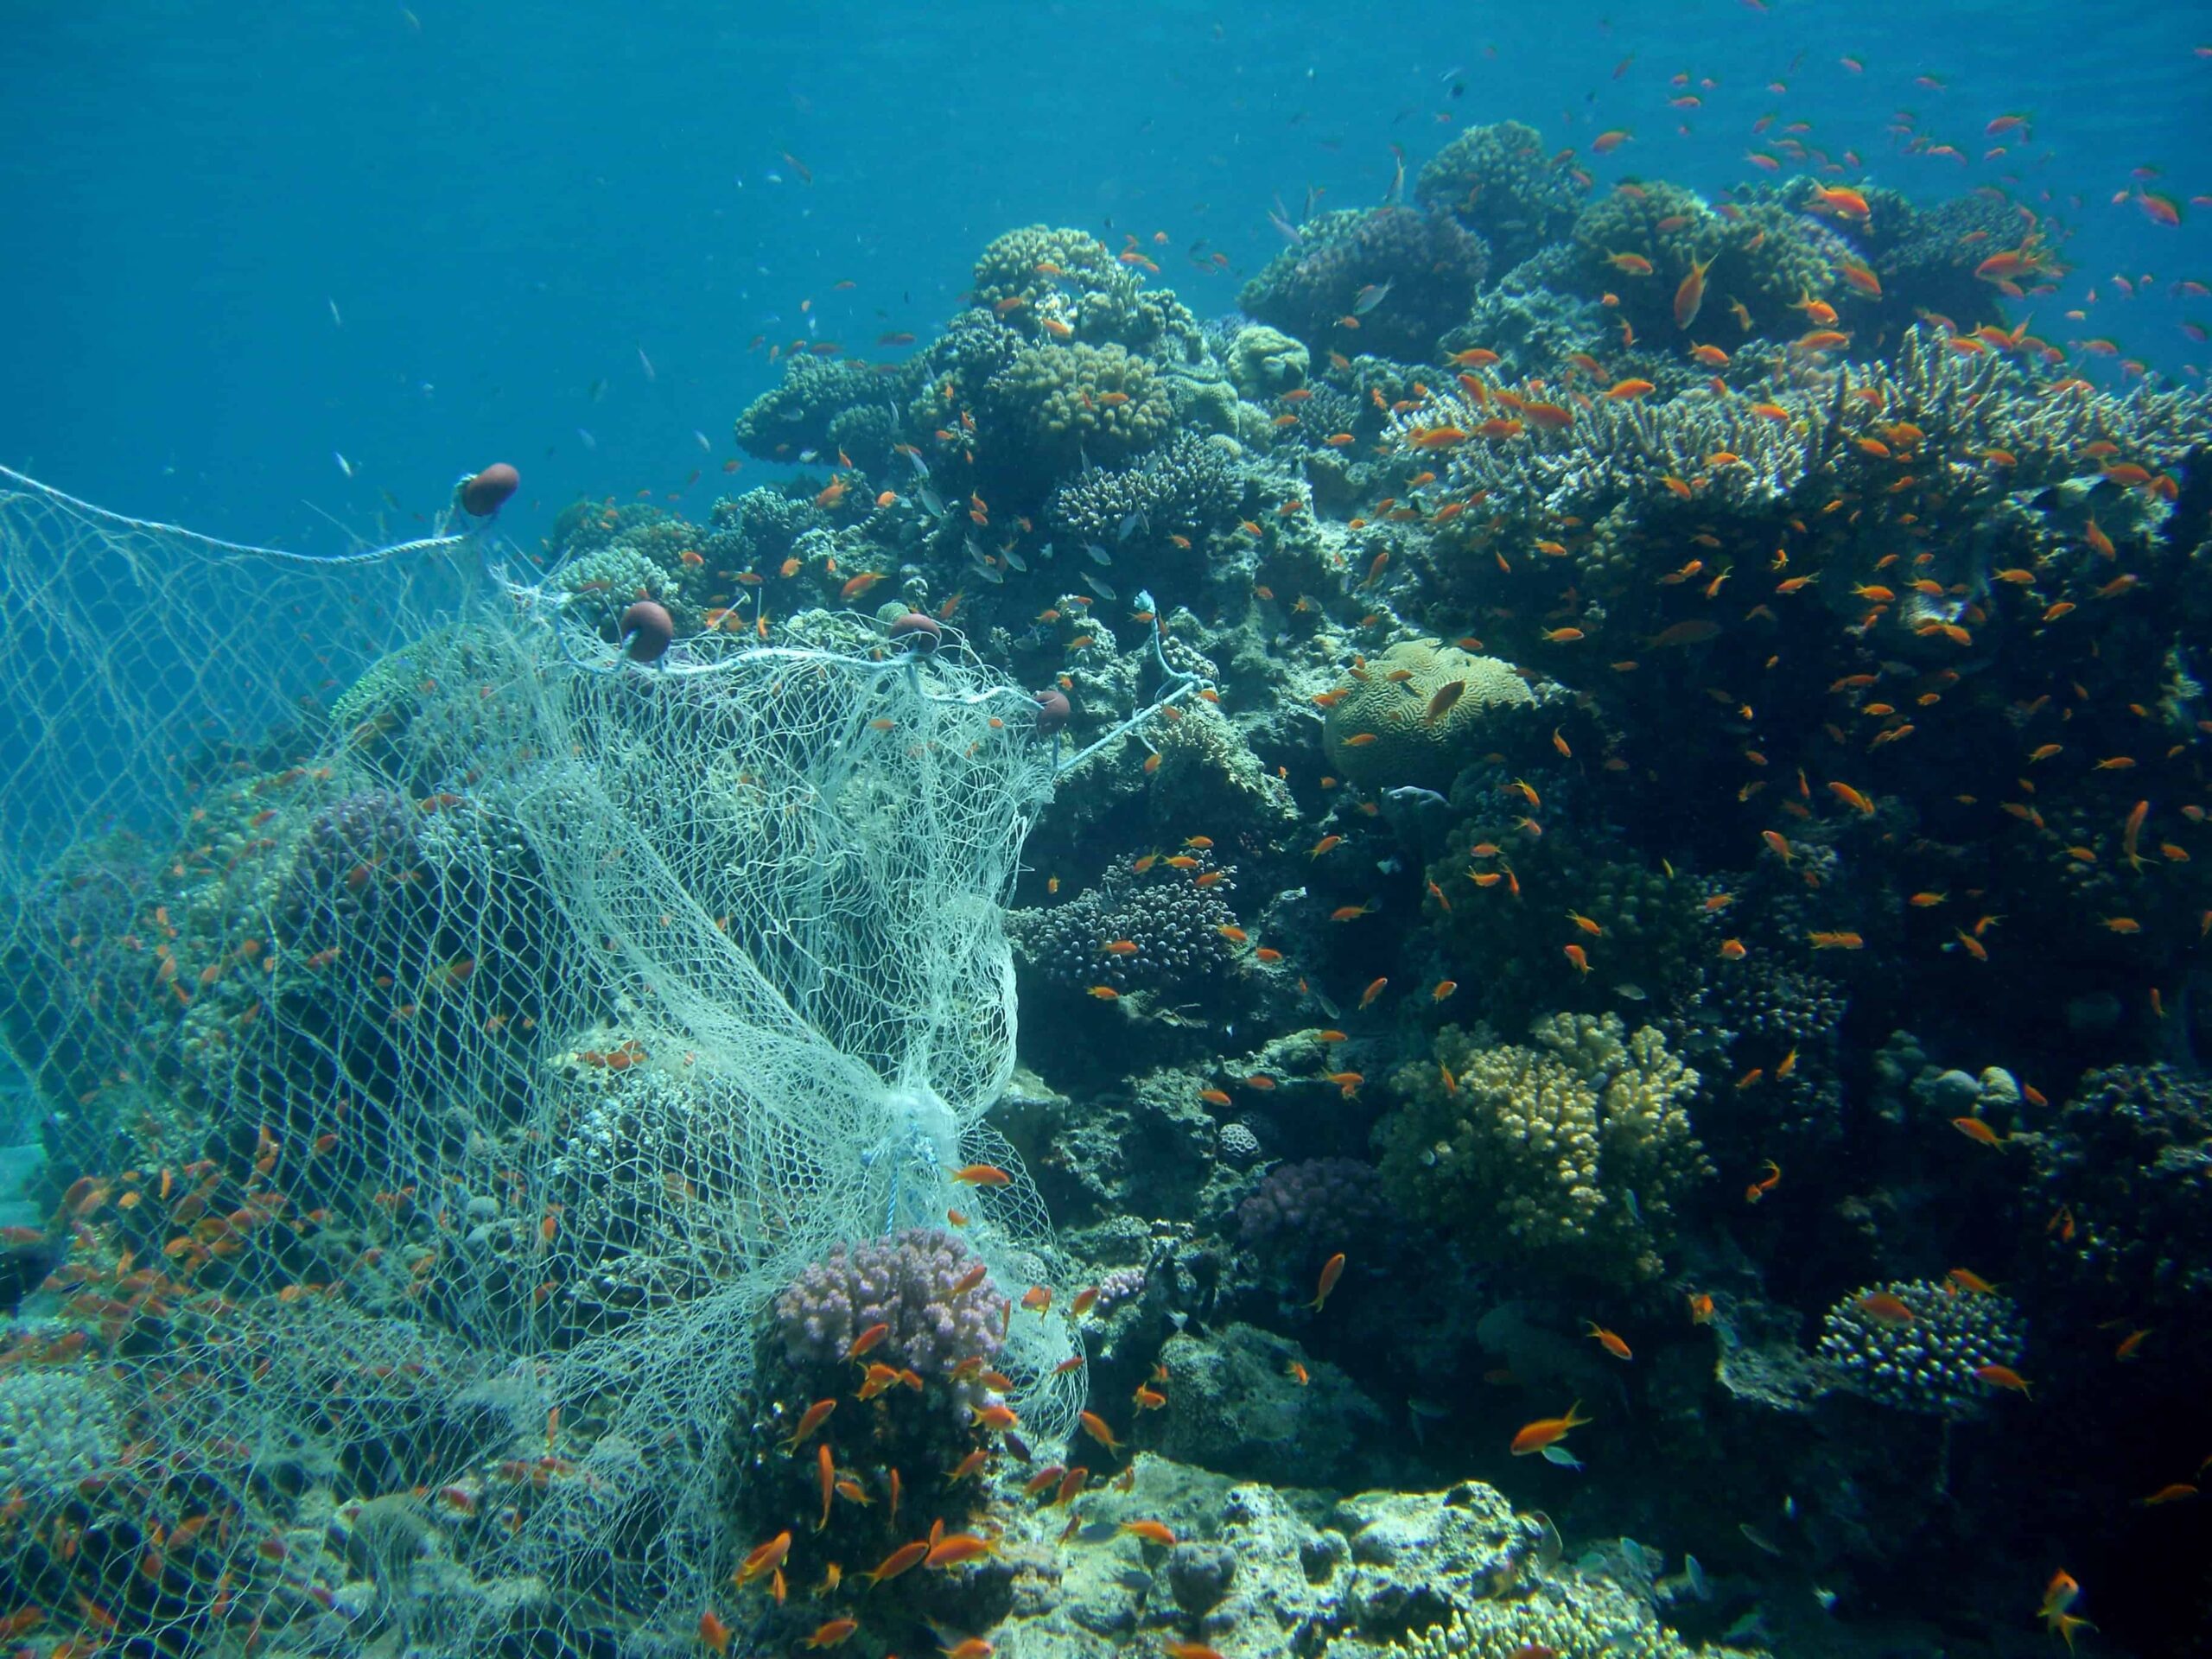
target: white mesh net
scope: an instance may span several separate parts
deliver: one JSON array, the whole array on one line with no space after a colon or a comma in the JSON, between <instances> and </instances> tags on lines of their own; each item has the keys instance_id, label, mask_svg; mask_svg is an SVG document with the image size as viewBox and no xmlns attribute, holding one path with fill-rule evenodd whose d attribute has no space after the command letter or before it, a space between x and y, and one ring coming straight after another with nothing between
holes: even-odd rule
<instances>
[{"instance_id":1,"label":"white mesh net","mask_svg":"<svg viewBox=\"0 0 2212 1659\"><path fill-rule=\"evenodd\" d=\"M696 639L644 668L484 563L485 542L441 536L392 556L317 562L117 518L0 472L1 1033L44 1104L56 1271L0 1351L0 1567L29 1630L105 1632L166 1653L231 1652L255 1629L299 1650L353 1651L397 1630L420 1652L696 1651L701 1611L734 1599L733 1421L745 1413L766 1304L832 1245L964 1216L963 1238L1007 1293L1060 1281L1043 1211L1008 1147L980 1122L1012 1070L1014 996L1000 918L1027 829L1053 776L1031 700L947 645L928 658L897 655L856 620L842 652ZM1067 1320L1015 1317L997 1360L1025 1423L1041 1438L1066 1433L1081 1401ZM1009 1172L1003 1186L954 1186L973 1161Z\"/></svg>"}]
</instances>

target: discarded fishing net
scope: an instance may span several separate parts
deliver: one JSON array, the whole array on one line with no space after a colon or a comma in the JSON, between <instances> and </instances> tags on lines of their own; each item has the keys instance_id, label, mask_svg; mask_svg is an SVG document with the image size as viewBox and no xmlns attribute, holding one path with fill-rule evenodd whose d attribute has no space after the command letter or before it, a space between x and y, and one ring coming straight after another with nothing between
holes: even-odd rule
<instances>
[{"instance_id":1,"label":"discarded fishing net","mask_svg":"<svg viewBox=\"0 0 2212 1659\"><path fill-rule=\"evenodd\" d=\"M728 1433L747 1402L768 1303L833 1248L964 1216L962 1239L1007 1291L1061 1281L1045 1213L1011 1150L981 1122L1012 1070L1014 1003L1001 908L1057 758L1029 696L989 675L955 639L909 655L863 618L841 620L850 649L784 648L716 634L660 645L650 626L613 645L505 570L483 526L329 561L232 545L111 514L0 471L0 1038L40 1093L56 1272L0 1341L10 1488L0 1510L0 1573L33 1629L90 1631L166 1653L231 1652L255 1625L272 1649L353 1652L389 1639L422 1653L687 1652L751 1538L734 1536ZM1081 1399L1068 1321L1018 1318L995 1359L1027 1430L1046 1441L1071 1429ZM972 1162L1009 1172L1004 1185L954 1186Z\"/></svg>"}]
</instances>

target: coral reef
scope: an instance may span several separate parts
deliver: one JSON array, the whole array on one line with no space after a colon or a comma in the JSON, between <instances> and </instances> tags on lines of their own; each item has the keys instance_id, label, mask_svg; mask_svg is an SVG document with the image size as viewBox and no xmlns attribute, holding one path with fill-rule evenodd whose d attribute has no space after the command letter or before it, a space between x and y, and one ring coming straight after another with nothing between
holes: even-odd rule
<instances>
[{"instance_id":1,"label":"coral reef","mask_svg":"<svg viewBox=\"0 0 2212 1659\"><path fill-rule=\"evenodd\" d=\"M1236 891L1234 868L1213 863L1211 853L1126 858L1108 868L1098 884L1065 903L1010 914L1007 929L1020 955L1053 982L1082 992L1101 985L1121 994L1143 989L1201 997L1236 959L1235 945L1223 930L1236 928L1237 918L1230 900Z\"/></svg>"},{"instance_id":2,"label":"coral reef","mask_svg":"<svg viewBox=\"0 0 2212 1659\"><path fill-rule=\"evenodd\" d=\"M1409 785L1443 790L1478 750L1495 743L1497 711L1534 704L1534 695L1509 664L1430 639L1395 644L1372 664L1354 669L1350 682L1334 695L1324 727L1324 746L1332 769L1372 787Z\"/></svg>"},{"instance_id":3,"label":"coral reef","mask_svg":"<svg viewBox=\"0 0 2212 1659\"><path fill-rule=\"evenodd\" d=\"M960 1414L988 1391L974 1376L954 1376L963 1359L996 1357L1009 1300L985 1276L970 1279L980 1262L955 1236L938 1230L915 1229L886 1238L838 1248L793 1281L775 1300L775 1319L784 1355L798 1374L821 1392L833 1392L845 1378L855 1339L880 1323L889 1329L873 1346L874 1363L914 1372L928 1387L926 1396Z\"/></svg>"},{"instance_id":4,"label":"coral reef","mask_svg":"<svg viewBox=\"0 0 2212 1659\"><path fill-rule=\"evenodd\" d=\"M1388 1426L1382 1410L1344 1375L1327 1367L1300 1383L1289 1371L1300 1351L1289 1340L1249 1325L1231 1323L1211 1332L1203 1342L1185 1334L1171 1338L1160 1351L1164 1391L1175 1408L1145 1421L1145 1445L1172 1459L1220 1473L1301 1487L1340 1487L1357 1481L1363 1459L1370 1458Z\"/></svg>"},{"instance_id":5,"label":"coral reef","mask_svg":"<svg viewBox=\"0 0 2212 1659\"><path fill-rule=\"evenodd\" d=\"M1833 257L1841 251L1827 234L1783 206L1762 203L1717 211L1694 193L1670 183L1623 186L1588 201L1577 218L1571 233L1579 257L1574 271L1577 286L1587 295L1614 294L1623 315L1640 336L1688 345L1712 341L1732 352L1748 337L1791 338L1813 331L1806 307L1829 299L1837 283ZM1702 270L1702 302L1686 321L1677 295L1694 269Z\"/></svg>"},{"instance_id":6,"label":"coral reef","mask_svg":"<svg viewBox=\"0 0 2212 1659\"><path fill-rule=\"evenodd\" d=\"M832 423L853 409L901 403L912 391L905 376L893 376L888 383L863 363L796 353L784 359L781 384L751 404L735 421L735 440L747 453L763 460L789 461L808 459L807 451L833 454L837 447ZM887 457L870 454L861 463L880 465Z\"/></svg>"},{"instance_id":7,"label":"coral reef","mask_svg":"<svg viewBox=\"0 0 2212 1659\"><path fill-rule=\"evenodd\" d=\"M1462 322L1489 266L1489 252L1481 238L1444 213L1392 206L1372 209L1330 211L1306 221L1299 244L1277 255L1241 292L1238 302L1249 315L1294 336L1317 353L1339 346L1418 361L1433 353L1437 338Z\"/></svg>"},{"instance_id":8,"label":"coral reef","mask_svg":"<svg viewBox=\"0 0 2212 1659\"><path fill-rule=\"evenodd\" d=\"M1384 1232L1389 1222L1389 1205L1376 1166L1357 1160L1332 1157L1280 1163L1270 1169L1255 1191L1241 1203L1236 1212L1239 1235L1243 1243L1264 1250L1283 1248L1310 1253L1316 1239L1369 1238Z\"/></svg>"},{"instance_id":9,"label":"coral reef","mask_svg":"<svg viewBox=\"0 0 2212 1659\"><path fill-rule=\"evenodd\" d=\"M1112 464L1150 449L1167 435L1175 416L1166 386L1149 362L1118 345L1044 344L1022 346L985 385L982 396L991 431L1003 440L1013 439L1027 457L1026 471L1041 485L1087 462Z\"/></svg>"},{"instance_id":10,"label":"coral reef","mask_svg":"<svg viewBox=\"0 0 2212 1659\"><path fill-rule=\"evenodd\" d=\"M1571 1584L1544 1585L1531 1597L1510 1602L1481 1600L1457 1612L1449 1623L1426 1631L1399 1648L1410 1659L1516 1659L1539 1648L1563 1655L1591 1651L1627 1656L1633 1659L1692 1659L1692 1656L1741 1653L1747 1649L1688 1644L1661 1623L1647 1600L1605 1579L1580 1574Z\"/></svg>"},{"instance_id":11,"label":"coral reef","mask_svg":"<svg viewBox=\"0 0 2212 1659\"><path fill-rule=\"evenodd\" d=\"M121 1454L121 1425L109 1394L80 1371L56 1370L14 1371L0 1376L0 1490L40 1494L61 1491L99 1471Z\"/></svg>"},{"instance_id":12,"label":"coral reef","mask_svg":"<svg viewBox=\"0 0 2212 1659\"><path fill-rule=\"evenodd\" d=\"M2074 1222L2069 1239L2051 1241L2055 1270L2093 1298L2113 1298L2144 1317L2202 1310L2212 1296L2212 1084L2166 1065L2112 1067L2085 1075L2050 1122L2028 1140L2039 1199L2047 1215L2063 1207Z\"/></svg>"},{"instance_id":13,"label":"coral reef","mask_svg":"<svg viewBox=\"0 0 2212 1659\"><path fill-rule=\"evenodd\" d=\"M1056 531L1082 543L1097 543L1111 550L1137 535L1154 548L1178 533L1198 540L1235 514L1244 488L1233 444L1224 439L1185 433L1135 466L1116 470L1092 467L1058 486L1046 504L1046 518ZM1126 537L1122 530L1134 514L1139 522Z\"/></svg>"},{"instance_id":14,"label":"coral reef","mask_svg":"<svg viewBox=\"0 0 2212 1659\"><path fill-rule=\"evenodd\" d=\"M73 849L8 875L0 1017L48 1161L17 1204L24 1313L0 1361L0 1495L6 1567L60 1627L80 1594L134 1650L234 1648L256 1621L291 1649L676 1651L704 1608L779 1651L843 1616L872 1652L988 1640L1036 1656L1198 1643L1260 1659L1615 1650L1672 1659L1842 1600L1940 1627L1929 1637L1840 1618L1806 1643L1969 1643L2035 1603L2019 1561L2069 1560L2116 1625L2177 1517L2167 1425L2201 1390L2212 1287L2206 734L2212 732L2212 402L2107 339L2065 340L2065 226L1996 190L1914 202L1781 131L1758 141L1774 176L1710 195L1600 170L1508 121L1465 130L1419 170L1415 205L1313 213L1225 315L1227 251L1031 226L992 240L944 328L896 365L789 344L735 430L779 482L718 499L578 499L555 514L539 574L419 634L296 599L356 567L276 569L266 605L329 663L265 660L282 705L165 731L130 811L103 798ZM818 1113L866 1126L783 1160L781 1103L824 1077ZM940 1522L976 1559L858 1581ZM1936 1571L1970 1539L1991 1560L1987 1606L1952 1603ZM1579 1398L1598 1426L1519 1462L1510 1440ZM1575 1541L1476 1484L1431 1491L1476 1467L1549 1504ZM630 650L621 618L645 600L668 613L664 652ZM733 1046L773 1027L809 1058L733 1065ZM951 857L902 888L881 861L907 842ZM1671 1578L1623 1525L1713 1561ZM730 1569L789 1531L788 1582ZM867 1190L863 1207L810 1234L816 1194Z\"/></svg>"},{"instance_id":15,"label":"coral reef","mask_svg":"<svg viewBox=\"0 0 2212 1659\"><path fill-rule=\"evenodd\" d=\"M1446 1027L1434 1041L1434 1062L1403 1065L1391 1079L1404 1104L1375 1132L1385 1187L1415 1215L1449 1228L1476 1254L1506 1261L1549 1260L1625 1283L1657 1277L1682 1202L1707 1172L1686 1109L1700 1077L1669 1052L1655 1027L1628 1033L1618 1016L1559 1015L1531 1027L1535 1046L1484 1046L1457 1027Z\"/></svg>"},{"instance_id":16,"label":"coral reef","mask_svg":"<svg viewBox=\"0 0 2212 1659\"><path fill-rule=\"evenodd\" d=\"M1958 1420L1979 1416L2000 1389L1974 1373L1984 1367L2017 1368L2024 1343L2024 1326L2010 1299L2001 1294L1966 1291L1949 1282L1897 1280L1851 1292L1832 1306L1824 1319L1817 1351L1840 1388L1886 1407Z\"/></svg>"},{"instance_id":17,"label":"coral reef","mask_svg":"<svg viewBox=\"0 0 2212 1659\"><path fill-rule=\"evenodd\" d=\"M1239 328L1228 342L1227 359L1229 374L1240 396L1255 402L1268 401L1287 391L1306 386L1312 361L1306 346L1280 330L1262 324Z\"/></svg>"},{"instance_id":18,"label":"coral reef","mask_svg":"<svg viewBox=\"0 0 2212 1659\"><path fill-rule=\"evenodd\" d=\"M1082 232L1033 226L1001 234L986 247L976 264L973 282L974 303L1023 335L1097 345L1117 344L1137 354L1181 361L1193 361L1199 353L1200 330L1172 292L1146 289L1135 271L1140 260L1117 257L1096 238Z\"/></svg>"},{"instance_id":19,"label":"coral reef","mask_svg":"<svg viewBox=\"0 0 2212 1659\"><path fill-rule=\"evenodd\" d=\"M1461 225L1484 238L1501 269L1514 266L1569 233L1588 188L1586 181L1547 149L1538 130L1516 121L1468 127L1422 166L1415 183L1416 199L1423 208L1450 213Z\"/></svg>"}]
</instances>

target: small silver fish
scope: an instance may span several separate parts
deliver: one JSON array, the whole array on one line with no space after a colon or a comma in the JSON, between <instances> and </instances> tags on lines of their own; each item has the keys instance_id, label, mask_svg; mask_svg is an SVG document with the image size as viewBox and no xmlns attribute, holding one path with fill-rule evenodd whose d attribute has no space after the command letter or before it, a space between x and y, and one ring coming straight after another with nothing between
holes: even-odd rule
<instances>
[{"instance_id":1,"label":"small silver fish","mask_svg":"<svg viewBox=\"0 0 2212 1659\"><path fill-rule=\"evenodd\" d=\"M341 453L334 451L334 457L342 474L348 479L354 477L357 470L353 463L350 462Z\"/></svg>"},{"instance_id":2,"label":"small silver fish","mask_svg":"<svg viewBox=\"0 0 2212 1659\"><path fill-rule=\"evenodd\" d=\"M1580 1472L1586 1465L1563 1446L1557 1443L1541 1447L1541 1454L1547 1461L1561 1467Z\"/></svg>"},{"instance_id":3,"label":"small silver fish","mask_svg":"<svg viewBox=\"0 0 2212 1659\"><path fill-rule=\"evenodd\" d=\"M1085 582L1097 596L1110 601L1118 600L1118 594L1110 585L1094 574L1086 574Z\"/></svg>"},{"instance_id":4,"label":"small silver fish","mask_svg":"<svg viewBox=\"0 0 2212 1659\"><path fill-rule=\"evenodd\" d=\"M1404 804L1448 805L1447 797L1432 789L1413 785L1402 785L1388 789L1383 791L1388 798Z\"/></svg>"},{"instance_id":5,"label":"small silver fish","mask_svg":"<svg viewBox=\"0 0 2212 1659\"><path fill-rule=\"evenodd\" d=\"M1739 1523L1739 1533L1755 1547L1769 1555L1781 1557L1784 1553L1780 1548L1749 1522Z\"/></svg>"},{"instance_id":6,"label":"small silver fish","mask_svg":"<svg viewBox=\"0 0 2212 1659\"><path fill-rule=\"evenodd\" d=\"M1353 301L1352 311L1355 315L1364 315L1370 312L1387 297L1395 282L1394 278L1379 284L1368 284L1359 289Z\"/></svg>"},{"instance_id":7,"label":"small silver fish","mask_svg":"<svg viewBox=\"0 0 2212 1659\"><path fill-rule=\"evenodd\" d=\"M926 511L933 517L940 519L946 516L947 509L945 504L934 490L925 486L917 487L916 494Z\"/></svg>"},{"instance_id":8,"label":"small silver fish","mask_svg":"<svg viewBox=\"0 0 2212 1659\"><path fill-rule=\"evenodd\" d=\"M702 431L695 429L693 435L702 450L712 454L712 445L710 441Z\"/></svg>"},{"instance_id":9,"label":"small silver fish","mask_svg":"<svg viewBox=\"0 0 2212 1659\"><path fill-rule=\"evenodd\" d=\"M1107 550L1095 543L1085 543L1085 551L1094 563L1103 568L1112 565L1112 556Z\"/></svg>"},{"instance_id":10,"label":"small silver fish","mask_svg":"<svg viewBox=\"0 0 2212 1659\"><path fill-rule=\"evenodd\" d=\"M1713 1594L1711 1584L1696 1558L1693 1555L1685 1554L1683 1578L1693 1593L1700 1601L1710 1601Z\"/></svg>"},{"instance_id":11,"label":"small silver fish","mask_svg":"<svg viewBox=\"0 0 2212 1659\"><path fill-rule=\"evenodd\" d=\"M906 452L907 458L918 476L927 479L931 474L927 465L919 454L910 451Z\"/></svg>"},{"instance_id":12,"label":"small silver fish","mask_svg":"<svg viewBox=\"0 0 2212 1659\"><path fill-rule=\"evenodd\" d=\"M1127 542L1135 531L1140 528L1148 529L1148 524L1142 511L1135 511L1126 515L1120 522L1116 538L1118 542Z\"/></svg>"},{"instance_id":13,"label":"small silver fish","mask_svg":"<svg viewBox=\"0 0 2212 1659\"><path fill-rule=\"evenodd\" d=\"M1026 574L1028 568L1027 563L1014 550L1007 549L1001 555L1008 567L1017 573Z\"/></svg>"}]
</instances>

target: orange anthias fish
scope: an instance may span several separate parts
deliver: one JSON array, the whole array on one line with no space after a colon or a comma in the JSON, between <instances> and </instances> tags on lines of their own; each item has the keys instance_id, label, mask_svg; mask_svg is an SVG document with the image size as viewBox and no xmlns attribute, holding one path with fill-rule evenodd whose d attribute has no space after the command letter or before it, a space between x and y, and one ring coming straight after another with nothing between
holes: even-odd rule
<instances>
[{"instance_id":1,"label":"orange anthias fish","mask_svg":"<svg viewBox=\"0 0 2212 1659\"><path fill-rule=\"evenodd\" d=\"M1567 1414L1561 1417L1537 1420L1526 1425L1513 1437L1510 1449L1513 1456L1522 1456L1537 1453L1563 1439L1573 1429L1593 1420L1580 1415L1580 1400L1572 1404Z\"/></svg>"},{"instance_id":2,"label":"orange anthias fish","mask_svg":"<svg viewBox=\"0 0 2212 1659\"><path fill-rule=\"evenodd\" d=\"M1340 1252L1332 1255L1323 1267L1319 1279L1316 1295L1309 1306L1313 1311L1319 1312L1340 1279L1346 1263L1345 1255Z\"/></svg>"},{"instance_id":3,"label":"orange anthias fish","mask_svg":"<svg viewBox=\"0 0 2212 1659\"><path fill-rule=\"evenodd\" d=\"M1673 316L1677 328L1688 329L1694 322L1702 307L1706 289L1706 274L1713 262L1711 258L1700 263L1694 258L1690 270L1681 280L1673 300Z\"/></svg>"},{"instance_id":4,"label":"orange anthias fish","mask_svg":"<svg viewBox=\"0 0 2212 1659\"><path fill-rule=\"evenodd\" d=\"M1624 1361L1632 1360L1632 1352L1628 1344L1616 1333L1591 1321L1586 1321L1586 1336L1598 1342L1611 1355Z\"/></svg>"},{"instance_id":5,"label":"orange anthias fish","mask_svg":"<svg viewBox=\"0 0 2212 1659\"><path fill-rule=\"evenodd\" d=\"M1864 1315L1877 1323L1887 1325L1900 1326L1915 1323L1917 1317L1905 1302L1895 1294L1888 1292L1874 1292L1857 1299L1853 1305Z\"/></svg>"}]
</instances>

